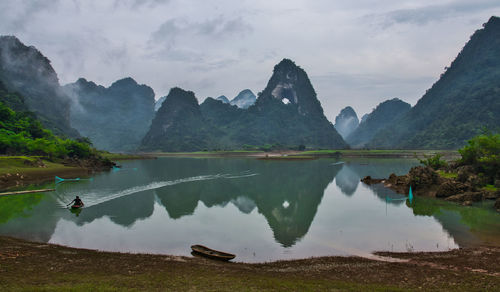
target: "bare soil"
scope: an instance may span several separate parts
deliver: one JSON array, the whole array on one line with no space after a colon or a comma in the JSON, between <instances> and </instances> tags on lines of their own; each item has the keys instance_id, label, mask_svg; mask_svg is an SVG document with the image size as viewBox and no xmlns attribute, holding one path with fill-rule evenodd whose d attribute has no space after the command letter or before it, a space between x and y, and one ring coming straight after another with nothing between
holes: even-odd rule
<instances>
[{"instance_id":1,"label":"bare soil","mask_svg":"<svg viewBox=\"0 0 500 292\"><path fill-rule=\"evenodd\" d=\"M11 290L121 290L222 291L262 291L266 290L291 291L400 291L408 290L437 291L500 291L500 247L483 247L471 249L460 249L447 252L425 253L380 253L384 258L399 259L398 261L375 260L356 257L326 257L258 264L222 262L198 257L184 257L164 255L114 253L72 248L5 237L0 237L0 289L4 291Z\"/></svg>"}]
</instances>

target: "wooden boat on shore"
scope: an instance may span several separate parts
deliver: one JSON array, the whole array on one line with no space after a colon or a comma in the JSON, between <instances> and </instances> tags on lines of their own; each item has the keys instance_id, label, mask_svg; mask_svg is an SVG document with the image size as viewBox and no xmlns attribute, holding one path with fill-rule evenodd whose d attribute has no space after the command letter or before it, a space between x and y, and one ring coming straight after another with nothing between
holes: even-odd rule
<instances>
[{"instance_id":1,"label":"wooden boat on shore","mask_svg":"<svg viewBox=\"0 0 500 292\"><path fill-rule=\"evenodd\" d=\"M211 249L202 245L192 245L191 248L194 254L200 255L203 256L214 259L222 260L227 261L234 259L236 255Z\"/></svg>"}]
</instances>

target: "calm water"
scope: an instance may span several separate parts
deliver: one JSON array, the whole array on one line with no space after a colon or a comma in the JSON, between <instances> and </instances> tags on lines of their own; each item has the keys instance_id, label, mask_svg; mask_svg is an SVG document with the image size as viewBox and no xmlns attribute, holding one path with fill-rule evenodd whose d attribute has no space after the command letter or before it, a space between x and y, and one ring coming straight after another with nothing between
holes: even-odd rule
<instances>
[{"instance_id":1,"label":"calm water","mask_svg":"<svg viewBox=\"0 0 500 292\"><path fill-rule=\"evenodd\" d=\"M483 243L498 243L500 236L500 216L486 206L463 207L431 199L417 198L411 203L405 200L387 202L386 198L405 198L380 186L366 186L359 181L362 176L386 177L391 173L404 174L416 163L411 160L360 159L340 161L325 159L309 161L264 161L252 159L160 158L156 160L142 160L123 162L121 170L98 174L90 181L59 183L53 193L0 197L0 234L77 247L115 251L190 255L190 244L200 244L237 254L237 261L254 262L331 255L366 255L373 251L437 251ZM79 194L87 206L79 212L73 212L63 207Z\"/></svg>"}]
</instances>

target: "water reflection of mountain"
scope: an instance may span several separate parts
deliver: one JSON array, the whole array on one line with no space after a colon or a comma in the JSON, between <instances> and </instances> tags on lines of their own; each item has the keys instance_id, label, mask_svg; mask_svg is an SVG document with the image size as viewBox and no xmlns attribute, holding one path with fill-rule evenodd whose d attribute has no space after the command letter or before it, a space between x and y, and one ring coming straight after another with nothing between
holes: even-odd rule
<instances>
[{"instance_id":1,"label":"water reflection of mountain","mask_svg":"<svg viewBox=\"0 0 500 292\"><path fill-rule=\"evenodd\" d=\"M230 173L230 176L218 179L192 182L188 184L176 185L156 190L159 200L172 218L179 218L193 213L199 201L203 202L205 206L209 207L218 205L223 206L231 201L242 213L249 213L256 207L259 213L263 214L274 233L275 239L285 246L290 246L307 233L323 196L325 188L333 179L342 166L332 166L330 160L321 160L302 162L271 162L243 159L221 160L217 161L211 160L208 164L206 159L194 159L188 162L201 173ZM223 161L223 165L218 164Z\"/></svg>"},{"instance_id":2,"label":"water reflection of mountain","mask_svg":"<svg viewBox=\"0 0 500 292\"><path fill-rule=\"evenodd\" d=\"M106 216L110 218L110 220L118 224L126 227L130 226L138 220L149 218L153 213L155 195L153 191L150 190L126 196L83 209L77 216L71 216L70 219L80 225L91 222L96 219Z\"/></svg>"},{"instance_id":3,"label":"water reflection of mountain","mask_svg":"<svg viewBox=\"0 0 500 292\"><path fill-rule=\"evenodd\" d=\"M103 217L108 217L117 224L128 227L138 220L152 216L155 199L164 206L170 217L174 219L193 214L200 201L207 207L224 206L229 203L233 204L242 212L247 214L256 210L265 217L274 234L275 239L284 246L291 246L307 233L316 213L326 187L337 176L336 183L345 195L351 195L355 192L360 178L366 171L366 165L353 163L333 165L331 160L273 162L250 159L186 159L171 158L167 159L137 161L132 167L137 167L140 171L132 171L122 170L118 172L103 173L95 177L93 183L59 184L55 199L49 196L36 207L36 211L22 219L0 227L13 233L24 228L27 237L34 233L41 242L49 240L60 218L73 221L79 226ZM118 196L124 190L146 185L152 182L173 181L190 177L208 176L208 178L151 189L146 189L122 196ZM81 194L88 205L81 213L74 214L57 207L57 198L64 202L71 200L75 194ZM376 171L370 167L369 172Z\"/></svg>"},{"instance_id":4,"label":"water reflection of mountain","mask_svg":"<svg viewBox=\"0 0 500 292\"><path fill-rule=\"evenodd\" d=\"M350 166L348 165L343 165L342 169L339 172L335 178L336 185L339 187L342 193L348 196L352 196L356 190L360 181L360 178L358 174L354 172Z\"/></svg>"},{"instance_id":5,"label":"water reflection of mountain","mask_svg":"<svg viewBox=\"0 0 500 292\"><path fill-rule=\"evenodd\" d=\"M500 214L496 213L490 206L480 207L481 206L466 207L453 203L431 198L423 198L417 197L411 206L415 216L429 216L434 218L441 224L443 228L455 241L460 247L466 247L476 245L479 243L500 246L499 237L500 239Z\"/></svg>"},{"instance_id":6,"label":"water reflection of mountain","mask_svg":"<svg viewBox=\"0 0 500 292\"><path fill-rule=\"evenodd\" d=\"M344 164L332 165L333 160L293 161L280 162L249 159L170 159L130 162L133 167L137 167L140 171L122 171L115 173L103 173L95 177L93 183L61 184L55 193L22 197L0 198L0 233L40 241L49 241L58 223L62 219L82 225L103 217L108 217L117 224L129 227L139 220L148 218L153 214L155 201L163 206L171 218L176 219L193 214L201 201L206 207L234 205L243 213L258 212L264 216L273 232L276 241L287 247L292 246L308 232L326 188L334 179L342 193L349 197L360 188L360 178L367 175L374 177L388 176L391 172L402 173L407 172L414 162L405 161L357 160L348 161ZM492 234L498 237L499 224L498 215L481 213L474 208L466 208L449 204L444 207L438 201L423 203L419 199L411 207L415 215L433 216L461 246L468 245L478 238L479 234ZM76 194L81 194L88 205L78 215L61 208L61 202L69 202ZM370 186L374 195L384 201L386 196L398 196L381 185ZM406 201L392 201L388 204L404 204ZM186 178L193 178L187 181L175 181ZM161 184L151 187L152 182Z\"/></svg>"},{"instance_id":7,"label":"water reflection of mountain","mask_svg":"<svg viewBox=\"0 0 500 292\"><path fill-rule=\"evenodd\" d=\"M0 198L0 203L2 206L2 217L5 216L10 220L0 221L0 234L12 236L40 242L48 242L52 235L59 219L60 218L53 213L57 210L54 209L55 201L50 197L46 197L45 194L34 194L31 196L12 196ZM48 213L44 210L52 210Z\"/></svg>"},{"instance_id":8,"label":"water reflection of mountain","mask_svg":"<svg viewBox=\"0 0 500 292\"><path fill-rule=\"evenodd\" d=\"M356 159L345 162L344 166L335 179L337 184L343 193L349 196L353 194L357 188L361 178L369 175L375 178L381 178L388 177L391 173L395 173L399 175L407 173L410 168L416 164L416 162L412 160L400 159ZM376 196L382 201L386 201L386 197L393 198L402 198L402 196L385 187L381 184L368 186ZM404 203L404 201L389 200L387 203L395 205L399 205Z\"/></svg>"}]
</instances>

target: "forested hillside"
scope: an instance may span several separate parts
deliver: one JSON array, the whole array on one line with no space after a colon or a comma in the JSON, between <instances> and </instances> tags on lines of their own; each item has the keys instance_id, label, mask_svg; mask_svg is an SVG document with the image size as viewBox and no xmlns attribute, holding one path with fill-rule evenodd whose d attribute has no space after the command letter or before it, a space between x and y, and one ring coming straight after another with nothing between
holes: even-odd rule
<instances>
[{"instance_id":1,"label":"forested hillside","mask_svg":"<svg viewBox=\"0 0 500 292\"><path fill-rule=\"evenodd\" d=\"M379 148L398 148L417 149L421 148L434 149L456 149L466 144L467 140L476 135L485 127L496 131L500 125L500 18L492 16L482 29L476 31L456 58L437 81L408 113L377 134L369 144L370 147Z\"/></svg>"}]
</instances>

